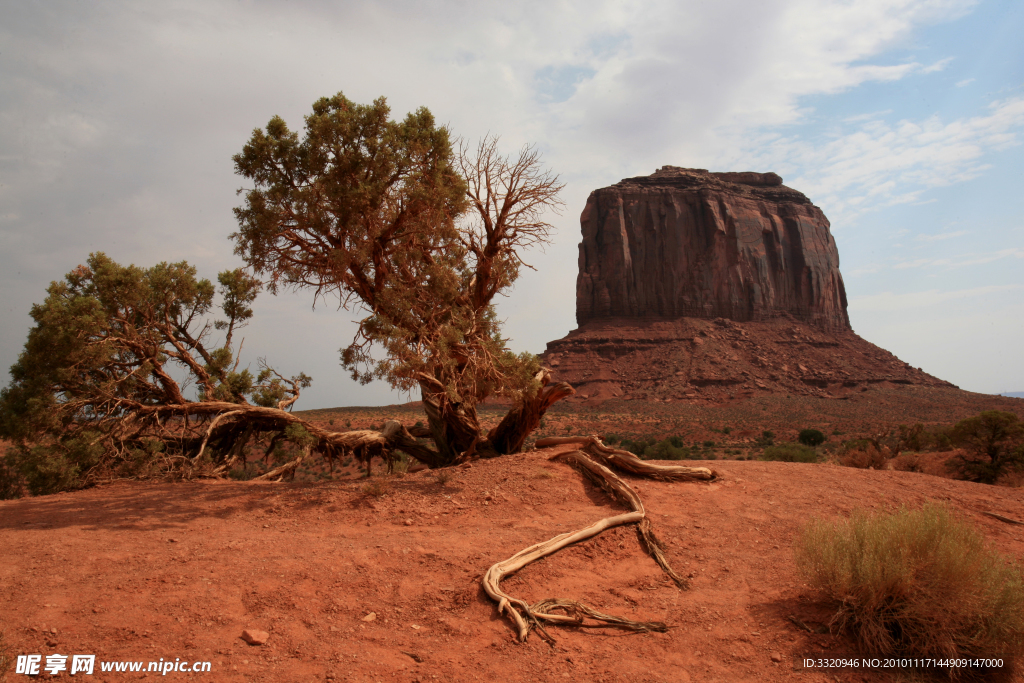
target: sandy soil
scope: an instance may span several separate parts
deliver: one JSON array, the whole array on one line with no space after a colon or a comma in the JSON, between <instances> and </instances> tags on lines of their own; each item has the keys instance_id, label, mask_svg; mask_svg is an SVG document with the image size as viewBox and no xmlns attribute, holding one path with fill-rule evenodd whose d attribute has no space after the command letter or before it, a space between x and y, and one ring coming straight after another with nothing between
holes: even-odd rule
<instances>
[{"instance_id":1,"label":"sandy soil","mask_svg":"<svg viewBox=\"0 0 1024 683\"><path fill-rule=\"evenodd\" d=\"M861 470L824 465L735 461L708 462L723 475L715 484L635 481L676 568L693 579L690 591L678 591L641 550L633 529L617 529L529 567L505 582L508 591L532 601L546 597L576 598L610 613L669 623L669 633L633 635L610 630L556 629L554 648L534 636L520 645L479 587L484 569L526 546L608 515L610 501L566 465L549 462L550 451L536 451L457 469L447 483L428 471L392 478L285 484L204 481L172 484L113 484L80 492L0 502L0 622L10 654L87 653L102 660L209 660L213 671L203 674L168 673L167 679L206 681L653 681L907 681L891 672L802 670L796 661L805 654L853 652L849 640L800 630L788 617L795 616L813 627L827 620L827 609L797 575L792 548L800 526L811 516L845 516L856 507L878 510L942 499L971 518L1005 554L1024 559L1024 530L981 514L984 510L1024 520L1024 489L985 486L908 472ZM252 647L239 638L245 628L268 631L267 644ZM148 675L98 672L85 680L120 681ZM11 671L8 680L27 680Z\"/></svg>"}]
</instances>

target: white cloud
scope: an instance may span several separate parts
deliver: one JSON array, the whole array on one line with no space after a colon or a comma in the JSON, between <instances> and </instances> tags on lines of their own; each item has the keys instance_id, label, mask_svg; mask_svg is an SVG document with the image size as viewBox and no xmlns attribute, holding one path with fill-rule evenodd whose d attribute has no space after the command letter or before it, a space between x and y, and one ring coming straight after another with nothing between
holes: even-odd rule
<instances>
[{"instance_id":1,"label":"white cloud","mask_svg":"<svg viewBox=\"0 0 1024 683\"><path fill-rule=\"evenodd\" d=\"M955 85L959 88L965 87L976 80L975 78L969 78L957 82Z\"/></svg>"},{"instance_id":2,"label":"white cloud","mask_svg":"<svg viewBox=\"0 0 1024 683\"><path fill-rule=\"evenodd\" d=\"M929 266L934 267L939 266L962 267L987 264L1007 258L1024 258L1024 248L1007 248L990 253L967 255L957 258L952 257L946 258L927 258L894 263L891 267L897 269L915 268Z\"/></svg>"},{"instance_id":3,"label":"white cloud","mask_svg":"<svg viewBox=\"0 0 1024 683\"><path fill-rule=\"evenodd\" d=\"M470 140L490 131L500 134L506 149L537 141L548 163L569 182L560 236L500 310L521 348L538 349L572 325L573 289L565 264L575 262L579 209L592 189L672 163L726 170L777 170L824 208L834 223L884 204L929 202L928 189L978 176L989 167L988 153L1017 144L1024 115L1024 99L1003 99L978 117L909 119L889 123L891 101L872 103L870 115L841 110L828 137L817 137L800 126L818 117L806 98L848 92L864 84L900 81L927 83L953 57L891 57L925 25L959 18L977 3L970 0L724 0L715 3L650 0L641 9L631 0L502 3L305 1L289 3L175 0L159 5L114 0L54 3L8 3L0 29L5 58L0 63L0 205L0 287L23 313L49 282L97 248L125 262L188 258L206 275L234 263L228 241L237 186L230 161L253 129L278 113L297 128L313 100L340 90L359 103L386 94L397 118L421 105ZM0 337L0 368L9 367L28 327L25 316ZM330 353L311 370L316 377L336 375L336 358ZM338 389L317 383L310 401L333 401ZM249 348L275 347L272 330L246 343Z\"/></svg>"},{"instance_id":4,"label":"white cloud","mask_svg":"<svg viewBox=\"0 0 1024 683\"><path fill-rule=\"evenodd\" d=\"M921 73L926 74L943 71L953 60L953 57L947 57L936 62L928 66L921 68Z\"/></svg>"},{"instance_id":5,"label":"white cloud","mask_svg":"<svg viewBox=\"0 0 1024 683\"><path fill-rule=\"evenodd\" d=\"M970 234L970 231L961 230L956 231L931 235L921 234L917 235L916 239L920 241L930 242L941 241Z\"/></svg>"},{"instance_id":6,"label":"white cloud","mask_svg":"<svg viewBox=\"0 0 1024 683\"><path fill-rule=\"evenodd\" d=\"M884 116L893 112L893 109L887 109L842 118L842 122L847 124L879 119Z\"/></svg>"},{"instance_id":7,"label":"white cloud","mask_svg":"<svg viewBox=\"0 0 1024 683\"><path fill-rule=\"evenodd\" d=\"M963 254L955 256L932 258L921 258L909 260L901 260L893 259L887 262L869 264L850 271L851 275L857 276L877 273L887 269L896 270L906 270L924 268L936 268L941 267L946 269L961 268L988 264L1008 258L1024 258L1024 248L1011 247L986 253ZM957 233L949 233L949 237L968 233L964 231ZM934 239L941 239L945 236L934 236ZM892 245L896 247L902 245Z\"/></svg>"},{"instance_id":8,"label":"white cloud","mask_svg":"<svg viewBox=\"0 0 1024 683\"><path fill-rule=\"evenodd\" d=\"M1024 285L995 285L952 291L941 291L936 289L919 292L905 293L899 293L887 292L871 295L852 297L849 302L850 312L886 311L890 312L914 309L941 304L956 300L968 299L1012 291L1021 290Z\"/></svg>"},{"instance_id":9,"label":"white cloud","mask_svg":"<svg viewBox=\"0 0 1024 683\"><path fill-rule=\"evenodd\" d=\"M1018 97L990 103L988 114L945 121L934 115L922 121L903 120L893 123L872 119L850 130L844 130L825 142L797 137L779 137L763 145L759 157L764 168L785 166L802 169L802 174L786 183L798 187L825 208L834 223L848 222L868 208L920 202L926 191L975 178L991 166L983 159L987 152L1004 150L1020 143L1018 133L1024 122L1024 98Z\"/></svg>"}]
</instances>

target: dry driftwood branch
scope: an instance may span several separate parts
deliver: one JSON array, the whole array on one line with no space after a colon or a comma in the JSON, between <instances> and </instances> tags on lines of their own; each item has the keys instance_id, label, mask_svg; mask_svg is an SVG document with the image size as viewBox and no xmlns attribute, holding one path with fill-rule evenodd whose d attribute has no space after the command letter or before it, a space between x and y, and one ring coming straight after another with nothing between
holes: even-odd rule
<instances>
[{"instance_id":1,"label":"dry driftwood branch","mask_svg":"<svg viewBox=\"0 0 1024 683\"><path fill-rule=\"evenodd\" d=\"M647 551L679 588L687 588L687 583L669 565L657 540L638 494L611 470L582 451L557 454L552 459L562 460L579 469L596 482L618 502L629 508L630 512L605 518L577 531L561 534L547 541L530 546L508 559L491 566L482 579L483 590L498 604L499 614L505 614L515 623L520 641L525 641L531 628L536 626L546 640L552 640L540 622L545 621L581 626L618 627L636 631L665 631L668 626L659 622L640 622L604 614L576 601L557 599L546 599L533 606L504 592L500 584L502 579L535 561L552 554L568 545L592 538L609 528L626 524L637 524L641 541ZM568 440L562 443L586 443L585 439L577 441ZM567 614L552 614L555 608ZM585 618L599 623L587 624Z\"/></svg>"}]
</instances>

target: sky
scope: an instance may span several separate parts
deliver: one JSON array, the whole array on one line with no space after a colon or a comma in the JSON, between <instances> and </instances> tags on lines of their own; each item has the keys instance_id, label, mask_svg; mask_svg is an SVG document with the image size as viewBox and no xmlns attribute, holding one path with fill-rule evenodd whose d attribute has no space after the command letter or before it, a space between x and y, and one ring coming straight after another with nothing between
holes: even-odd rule
<instances>
[{"instance_id":1,"label":"sky","mask_svg":"<svg viewBox=\"0 0 1024 683\"><path fill-rule=\"evenodd\" d=\"M1024 42L1024 4L1016 0L758 0L471 2L450 1L364 2L219 0L146 2L0 0L0 369L14 364L32 324L29 309L45 298L45 288L97 251L139 267L187 259L204 278L241 265L230 240L243 179L234 175L231 157L275 114L299 130L315 99L341 92L360 104L385 96L396 119L422 106L468 142L496 133L506 154L533 143L565 184L563 214L549 216L558 233L547 249L525 255L532 267L497 305L511 349L538 353L574 328L579 216L591 191L669 165L724 171L775 171L824 210L837 240L854 331L907 362L970 391L996 393L1024 390ZM350 342L357 313L314 302L309 291L261 295L244 336L243 365L263 357L287 375L304 371L314 378L296 408L389 404L411 399L379 383L360 387L338 365L338 349Z\"/></svg>"}]
</instances>

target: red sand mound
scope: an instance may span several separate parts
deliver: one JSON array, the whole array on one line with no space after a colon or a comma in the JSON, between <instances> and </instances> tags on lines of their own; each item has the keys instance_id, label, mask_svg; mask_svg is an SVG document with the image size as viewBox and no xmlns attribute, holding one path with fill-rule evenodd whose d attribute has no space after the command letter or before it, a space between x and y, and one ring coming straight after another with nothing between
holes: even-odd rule
<instances>
[{"instance_id":1,"label":"red sand mound","mask_svg":"<svg viewBox=\"0 0 1024 683\"><path fill-rule=\"evenodd\" d=\"M1022 489L990 487L906 472L857 470L821 465L724 461L708 462L724 476L716 484L635 482L677 571L693 577L690 591L678 591L640 549L634 530L622 527L533 565L505 582L508 592L534 601L548 596L579 599L602 611L671 624L667 634L631 635L612 630L552 629L558 643L552 648L534 635L521 645L479 588L480 575L490 565L531 544L606 516L609 500L567 466L547 461L551 452L533 452L459 468L446 484L429 472L372 481L381 497L368 496L366 480L309 484L190 483L110 485L77 493L0 502L0 595L4 595L0 621L10 654L96 654L98 661L200 660L213 663L208 674L168 673L167 680L212 681L653 681L896 681L892 672L796 670L796 658L814 652L850 652L848 640L801 630L788 617L793 616L815 628L828 614L796 574L791 548L799 528L810 516L846 516L855 506L878 510L942 499L972 519L1005 554L1024 558L1024 530L981 514L986 511L1024 520ZM267 632L266 644L252 647L241 639L244 630ZM93 681L123 681L142 675L101 673Z\"/></svg>"}]
</instances>

